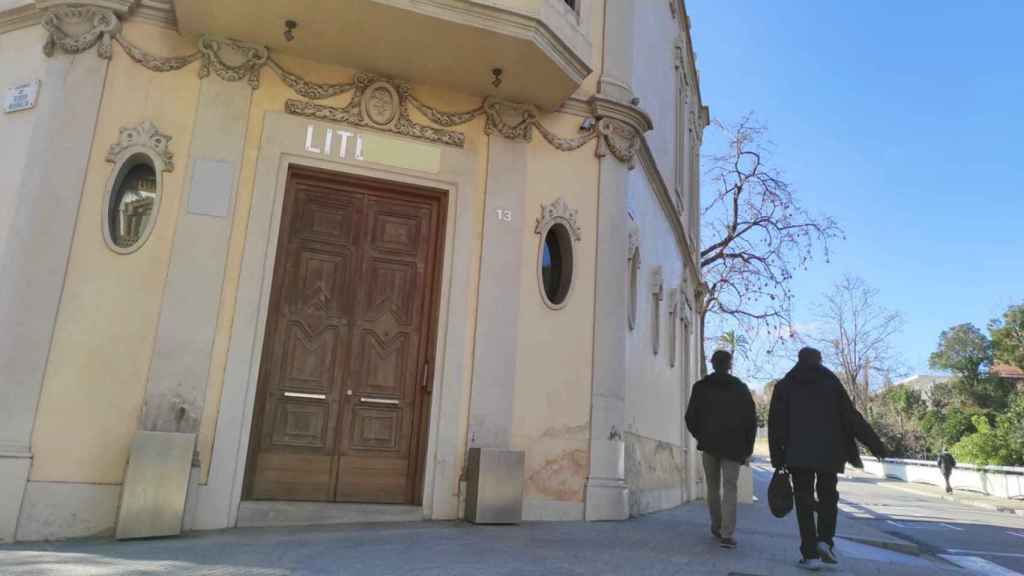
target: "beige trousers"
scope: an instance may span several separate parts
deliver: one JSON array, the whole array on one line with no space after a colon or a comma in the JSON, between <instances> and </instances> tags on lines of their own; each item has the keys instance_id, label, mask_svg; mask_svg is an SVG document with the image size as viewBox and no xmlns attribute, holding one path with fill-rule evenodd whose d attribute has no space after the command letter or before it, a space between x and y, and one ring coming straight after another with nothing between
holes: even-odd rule
<instances>
[{"instance_id":1,"label":"beige trousers","mask_svg":"<svg viewBox=\"0 0 1024 576\"><path fill-rule=\"evenodd\" d=\"M719 534L724 538L730 538L734 535L736 523L738 480L741 464L703 451L702 458L705 475L707 493L706 498L710 514L712 531Z\"/></svg>"}]
</instances>

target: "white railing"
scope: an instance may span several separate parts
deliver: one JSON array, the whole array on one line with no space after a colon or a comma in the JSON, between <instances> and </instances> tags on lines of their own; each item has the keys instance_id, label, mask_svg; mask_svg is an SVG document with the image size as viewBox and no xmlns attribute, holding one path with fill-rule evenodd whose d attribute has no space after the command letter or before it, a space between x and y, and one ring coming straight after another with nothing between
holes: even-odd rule
<instances>
[{"instance_id":1,"label":"white railing","mask_svg":"<svg viewBox=\"0 0 1024 576\"><path fill-rule=\"evenodd\" d=\"M951 484L954 489L973 492L1001 498L1016 499L1024 499L1024 467L986 466L977 466L969 464L957 464L951 476ZM934 461L903 459L887 459L881 463L874 458L863 456L864 471L872 475L911 482L925 483L945 487L944 480L940 471Z\"/></svg>"}]
</instances>

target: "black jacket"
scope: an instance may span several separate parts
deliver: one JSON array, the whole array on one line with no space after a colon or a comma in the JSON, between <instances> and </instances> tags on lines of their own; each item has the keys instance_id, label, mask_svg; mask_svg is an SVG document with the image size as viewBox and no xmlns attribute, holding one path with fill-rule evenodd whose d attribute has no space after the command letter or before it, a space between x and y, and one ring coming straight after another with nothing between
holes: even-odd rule
<instances>
[{"instance_id":1,"label":"black jacket","mask_svg":"<svg viewBox=\"0 0 1024 576\"><path fill-rule=\"evenodd\" d=\"M741 380L727 373L715 372L694 384L685 418L688 430L698 441L698 450L726 459L742 463L751 456L756 436L757 422L755 405L749 389Z\"/></svg>"},{"instance_id":2,"label":"black jacket","mask_svg":"<svg viewBox=\"0 0 1024 576\"><path fill-rule=\"evenodd\" d=\"M942 453L937 460L937 465L942 472L946 475L950 474L957 464L955 459L950 453Z\"/></svg>"},{"instance_id":3,"label":"black jacket","mask_svg":"<svg viewBox=\"0 0 1024 576\"><path fill-rule=\"evenodd\" d=\"M855 407L837 377L825 367L798 363L784 378L776 383L769 411L769 441L772 465L776 468L788 467L840 473L848 462L859 469L863 467L856 441L861 441L878 457L885 457L887 451L883 443Z\"/></svg>"}]
</instances>

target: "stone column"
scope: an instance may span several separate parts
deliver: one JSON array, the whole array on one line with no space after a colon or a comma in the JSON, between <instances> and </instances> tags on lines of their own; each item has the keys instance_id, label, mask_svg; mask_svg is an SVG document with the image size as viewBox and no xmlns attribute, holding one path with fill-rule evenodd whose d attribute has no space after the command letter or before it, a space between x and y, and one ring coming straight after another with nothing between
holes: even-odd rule
<instances>
[{"instance_id":1,"label":"stone column","mask_svg":"<svg viewBox=\"0 0 1024 576\"><path fill-rule=\"evenodd\" d=\"M64 283L71 246L109 62L111 36L120 26L116 13L103 7L54 5L45 12L42 25L50 34L43 49L49 57L36 108L29 112L38 116L28 145L29 153L20 184L11 192L17 196L12 228L0 256L0 367L0 483L0 542L13 540L31 461L31 436ZM79 41L97 32L91 43Z\"/></svg>"},{"instance_id":2,"label":"stone column","mask_svg":"<svg viewBox=\"0 0 1024 576\"><path fill-rule=\"evenodd\" d=\"M639 133L650 129L650 120L631 105L633 94L631 86L633 71L634 6L632 2L605 2L605 28L603 67L598 84L599 95L592 100L600 134L598 153L600 160L597 202L596 291L595 295L592 387L590 469L586 483L585 520L625 520L629 515L629 496L625 478L624 445L626 375L628 221L626 199L629 171L632 167Z\"/></svg>"}]
</instances>

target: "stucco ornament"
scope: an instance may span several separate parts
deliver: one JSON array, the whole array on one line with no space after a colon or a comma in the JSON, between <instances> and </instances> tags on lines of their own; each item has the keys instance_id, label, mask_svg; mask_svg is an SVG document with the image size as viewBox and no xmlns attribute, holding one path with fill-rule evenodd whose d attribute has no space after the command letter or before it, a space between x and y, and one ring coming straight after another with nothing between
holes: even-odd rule
<instances>
[{"instance_id":1,"label":"stucco ornament","mask_svg":"<svg viewBox=\"0 0 1024 576\"><path fill-rule=\"evenodd\" d=\"M259 89L260 79L259 75L262 68L269 60L269 53L266 47L228 39L219 39L203 35L199 42L199 49L202 55L202 61L199 72L200 79L209 76L211 70L221 79L230 82L236 82L245 79L253 89Z\"/></svg>"},{"instance_id":2,"label":"stucco ornament","mask_svg":"<svg viewBox=\"0 0 1024 576\"><path fill-rule=\"evenodd\" d=\"M105 60L112 57L111 39L120 32L120 22L112 10L98 7L81 5L64 5L47 10L40 25L49 33L43 48L45 56L52 57L58 48L65 54L78 54L98 45L97 55Z\"/></svg>"},{"instance_id":3,"label":"stucco ornament","mask_svg":"<svg viewBox=\"0 0 1024 576\"><path fill-rule=\"evenodd\" d=\"M634 168L639 141L639 136L635 129L624 122L611 118L602 118L598 123L598 129L602 137L599 143L597 154L600 157L609 153L618 160L627 164L630 169Z\"/></svg>"},{"instance_id":4,"label":"stucco ornament","mask_svg":"<svg viewBox=\"0 0 1024 576\"><path fill-rule=\"evenodd\" d=\"M308 81L299 76L288 71L271 57L268 61L268 66L280 77L282 81L298 95L311 100L321 100L349 92L355 88L355 82L322 84Z\"/></svg>"},{"instance_id":5,"label":"stucco ornament","mask_svg":"<svg viewBox=\"0 0 1024 576\"><path fill-rule=\"evenodd\" d=\"M573 238L577 242L581 240L581 229L577 223L577 210L569 207L563 198L559 197L550 203L541 205L541 216L537 218L535 225L535 234L542 235L552 226L557 223L565 225Z\"/></svg>"},{"instance_id":6,"label":"stucco ornament","mask_svg":"<svg viewBox=\"0 0 1024 576\"><path fill-rule=\"evenodd\" d=\"M412 120L409 114L410 89L406 83L364 73L359 73L355 75L353 96L345 107L328 106L290 98L285 105L286 112L300 116L378 129L432 142L463 147L465 137L462 133L421 124Z\"/></svg>"},{"instance_id":7,"label":"stucco ornament","mask_svg":"<svg viewBox=\"0 0 1024 576\"><path fill-rule=\"evenodd\" d=\"M464 146L465 134L447 128L468 123L481 116L485 117L485 133L520 142L532 141L534 129L555 149L566 152L577 150L597 138L597 156L610 154L634 168L642 132L651 128L649 119L637 108L594 98L587 103L591 111L588 126L572 137L562 137L547 128L540 120L540 111L534 106L489 98L474 108L461 111L443 111L430 106L414 96L408 83L365 73L357 73L349 82L329 83L312 82L287 70L271 57L267 47L232 40L202 36L198 43L198 51L183 56L163 57L151 55L122 37L116 16L108 10L87 8L107 13L112 27L105 37L115 39L133 61L154 72L172 72L200 60L199 75L203 79L212 72L225 81L234 82L245 80L255 89L259 88L262 68L268 67L303 100L290 99L285 102L285 112L299 116L378 129L426 141L460 147ZM345 106L328 106L314 102L350 92L353 96ZM433 125L418 122L409 114L412 107Z\"/></svg>"},{"instance_id":8,"label":"stucco ornament","mask_svg":"<svg viewBox=\"0 0 1024 576\"><path fill-rule=\"evenodd\" d=\"M124 36L120 34L114 37L118 43L131 59L149 70L156 72L169 72L178 70L200 59L201 57L201 52L195 52L184 56L176 57L160 57L149 54L140 48L129 42Z\"/></svg>"},{"instance_id":9,"label":"stucco ornament","mask_svg":"<svg viewBox=\"0 0 1024 576\"><path fill-rule=\"evenodd\" d=\"M395 87L384 81L378 81L367 88L361 101L362 111L365 118L378 127L393 125L399 114L399 97Z\"/></svg>"},{"instance_id":10,"label":"stucco ornament","mask_svg":"<svg viewBox=\"0 0 1024 576\"><path fill-rule=\"evenodd\" d=\"M106 161L112 163L119 162L126 155L142 151L147 152L153 157L160 160L159 167L163 172L172 172L174 168L173 155L168 146L173 137L163 133L150 121L146 120L134 127L120 127L118 141L111 145L106 156Z\"/></svg>"},{"instance_id":11,"label":"stucco ornament","mask_svg":"<svg viewBox=\"0 0 1024 576\"><path fill-rule=\"evenodd\" d=\"M531 106L507 102L495 99L488 99L483 106L486 114L485 134L498 134L510 140L522 142L528 142L532 140L532 128L538 116L537 109Z\"/></svg>"}]
</instances>

